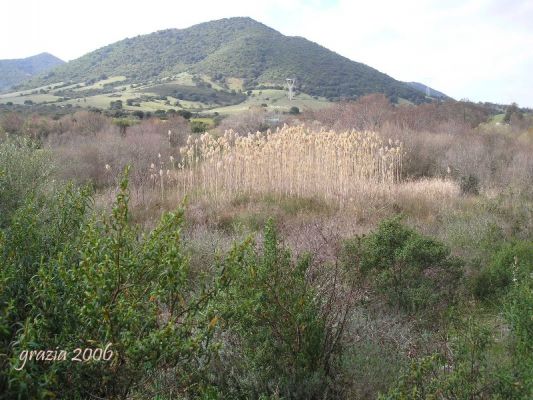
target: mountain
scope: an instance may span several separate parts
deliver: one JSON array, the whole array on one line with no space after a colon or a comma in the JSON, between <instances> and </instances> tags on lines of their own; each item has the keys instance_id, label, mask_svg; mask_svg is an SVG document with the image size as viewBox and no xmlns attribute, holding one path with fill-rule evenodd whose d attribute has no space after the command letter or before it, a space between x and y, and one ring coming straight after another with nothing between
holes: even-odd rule
<instances>
[{"instance_id":1,"label":"mountain","mask_svg":"<svg viewBox=\"0 0 533 400\"><path fill-rule=\"evenodd\" d=\"M34 87L57 82L84 82L114 76L124 76L131 83L143 83L185 72L198 76L208 76L214 82L224 83L228 78L241 78L244 90L262 87L281 87L287 78L295 78L297 90L313 96L319 96L334 100L342 98L353 98L373 92L382 92L393 98L401 97L416 102L425 101L425 96L414 88L364 64L352 61L302 37L288 37L250 18L236 17L203 23L184 29L170 29L122 40L94 51L58 67L34 80L27 87Z\"/></svg>"},{"instance_id":2,"label":"mountain","mask_svg":"<svg viewBox=\"0 0 533 400\"><path fill-rule=\"evenodd\" d=\"M445 100L447 99L451 99L450 97L443 93L427 86L425 84L417 82L406 82L406 84L426 95L427 95L429 91L429 97L439 99Z\"/></svg>"},{"instance_id":3,"label":"mountain","mask_svg":"<svg viewBox=\"0 0 533 400\"><path fill-rule=\"evenodd\" d=\"M0 91L9 89L26 81L32 77L43 72L45 72L59 65L64 64L64 61L48 53L43 53L23 59L16 59L0 60Z\"/></svg>"}]
</instances>

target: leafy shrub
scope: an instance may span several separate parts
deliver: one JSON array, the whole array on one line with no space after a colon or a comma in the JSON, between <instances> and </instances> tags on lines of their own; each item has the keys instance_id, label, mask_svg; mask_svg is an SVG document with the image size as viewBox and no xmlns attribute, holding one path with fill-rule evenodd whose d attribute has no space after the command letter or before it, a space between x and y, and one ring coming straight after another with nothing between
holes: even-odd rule
<instances>
[{"instance_id":1,"label":"leafy shrub","mask_svg":"<svg viewBox=\"0 0 533 400\"><path fill-rule=\"evenodd\" d=\"M298 107L294 106L292 106L289 110L289 114L296 115L300 113L300 111Z\"/></svg>"},{"instance_id":2,"label":"leafy shrub","mask_svg":"<svg viewBox=\"0 0 533 400\"><path fill-rule=\"evenodd\" d=\"M528 274L533 272L533 243L529 241L516 241L518 242L507 243L499 250L495 253L489 265L485 268L474 278L473 287L474 294L479 298L485 300L495 300L507 292L513 280L522 279Z\"/></svg>"},{"instance_id":3,"label":"leafy shrub","mask_svg":"<svg viewBox=\"0 0 533 400\"><path fill-rule=\"evenodd\" d=\"M523 274L515 281L513 281L512 286L503 304L504 316L511 330L511 338L508 350L511 355L511 364L499 369L498 380L498 391L502 394L502 398L528 399L533 397L533 320L532 316L533 304L533 274L530 271ZM530 268L533 264L529 263Z\"/></svg>"},{"instance_id":4,"label":"leafy shrub","mask_svg":"<svg viewBox=\"0 0 533 400\"><path fill-rule=\"evenodd\" d=\"M196 279L192 285L188 260L183 253L180 230L183 219L183 211L163 215L160 224L149 235L141 235L138 228L129 224L127 179L123 179L111 216L102 218L86 216L87 195L71 191L51 202L52 212L43 217L40 209L31 202L15 216L1 243L2 264L1 279L3 286L0 305L8 317L0 320L2 336L2 353L7 354L8 364L2 365L2 389L5 394L30 398L52 396L67 398L103 397L124 398L139 385L146 384L147 370L175 367L180 370L175 379L177 386L183 389L197 382L211 348L207 342L213 331L208 304L217 291L220 281ZM29 362L21 370L19 355L24 350L65 349L72 354L73 348L103 348L110 342L115 356L110 362L97 361L78 363L68 361L51 363ZM199 384L195 390L202 391Z\"/></svg>"},{"instance_id":5,"label":"leafy shrub","mask_svg":"<svg viewBox=\"0 0 533 400\"><path fill-rule=\"evenodd\" d=\"M450 344L451 350L450 354L436 353L414 361L408 371L400 378L395 387L391 388L387 394L379 396L380 400L407 399L415 399L419 400L443 398L463 399L488 398L493 391L490 373L490 367L487 357L487 351L492 342L490 336L490 331L484 326L473 320L467 320L462 326L461 333L455 336Z\"/></svg>"},{"instance_id":6,"label":"leafy shrub","mask_svg":"<svg viewBox=\"0 0 533 400\"><path fill-rule=\"evenodd\" d=\"M14 369L23 331L30 328L32 321L47 320L46 316L54 316L48 312L42 315L33 314L32 305L34 290L32 283L39 278L39 272L52 258L57 257L60 252L65 260L71 260L72 253L68 246L79 237L80 225L85 216L87 201L86 191L75 190L71 187L66 187L51 198L39 198L31 196L11 214L9 223L0 233L0 305L0 355L0 392L5 393L7 398L19 396L29 398L47 393L50 389L46 382L53 374L28 373L24 376L21 375L26 371L17 373ZM60 307L62 300L57 294L47 300L51 302L56 301ZM69 315L56 315L58 323ZM38 385L44 385L40 390ZM35 367L27 366L35 370Z\"/></svg>"},{"instance_id":7,"label":"leafy shrub","mask_svg":"<svg viewBox=\"0 0 533 400\"><path fill-rule=\"evenodd\" d=\"M325 320L320 312L321 308L318 295L305 276L310 264L310 257L305 257L296 262L292 262L290 253L279 246L276 231L271 219L266 225L262 253L255 253L250 240L233 249L226 262L233 282L228 291L221 293L219 305L222 322L225 326L222 339L224 346L214 365L213 374L216 384L224 394L224 398L271 398L276 395L285 398L300 399L323 398L334 358L337 354L337 348L333 341L335 334L328 338Z\"/></svg>"},{"instance_id":8,"label":"leafy shrub","mask_svg":"<svg viewBox=\"0 0 533 400\"><path fill-rule=\"evenodd\" d=\"M34 196L40 197L47 189L50 190L52 185L49 178L53 170L50 152L40 149L37 143L28 139L15 137L0 143L0 228L5 227L13 213L24 201L24 199Z\"/></svg>"},{"instance_id":9,"label":"leafy shrub","mask_svg":"<svg viewBox=\"0 0 533 400\"><path fill-rule=\"evenodd\" d=\"M439 304L445 304L453 300L456 285L461 275L460 271L461 263L456 259L450 256L450 250L443 244L431 238L419 234L401 223L401 217L397 216L393 218L382 221L376 231L365 237L357 237L346 242L344 246L342 257L345 265L351 269L372 277L376 286L387 298L389 303L409 312L415 312Z\"/></svg>"},{"instance_id":10,"label":"leafy shrub","mask_svg":"<svg viewBox=\"0 0 533 400\"><path fill-rule=\"evenodd\" d=\"M448 345L452 350L448 353L439 352L415 361L412 366L387 394L379 397L383 399L426 399L431 398L478 399L529 399L533 397L533 320L530 313L533 308L533 275L525 274L522 279L512 282L510 291L503 301L503 314L510 329L510 334L500 339L498 344L492 337L491 326L471 319L462 324L452 335L452 340Z\"/></svg>"},{"instance_id":11,"label":"leafy shrub","mask_svg":"<svg viewBox=\"0 0 533 400\"><path fill-rule=\"evenodd\" d=\"M192 121L190 125L191 125L191 131L194 133L205 133L209 128L208 124L202 121Z\"/></svg>"}]
</instances>

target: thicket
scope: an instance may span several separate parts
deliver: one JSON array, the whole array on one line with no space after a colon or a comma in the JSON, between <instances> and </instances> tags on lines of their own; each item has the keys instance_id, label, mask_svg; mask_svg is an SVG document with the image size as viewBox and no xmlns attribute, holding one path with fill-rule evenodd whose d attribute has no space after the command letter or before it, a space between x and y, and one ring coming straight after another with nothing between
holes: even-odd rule
<instances>
[{"instance_id":1,"label":"thicket","mask_svg":"<svg viewBox=\"0 0 533 400\"><path fill-rule=\"evenodd\" d=\"M363 237L357 237L345 242L343 253L343 257L347 266L352 269L359 271L368 279L372 281L375 286L385 297L390 305L409 313L428 311L435 317L438 309L444 310L455 302L456 289L461 277L462 267L461 261L450 255L450 249L443 244L429 237L422 235L402 224L401 217L397 216L390 219L382 221L374 232ZM432 319L426 315L426 319Z\"/></svg>"},{"instance_id":2,"label":"thicket","mask_svg":"<svg viewBox=\"0 0 533 400\"><path fill-rule=\"evenodd\" d=\"M189 209L163 213L173 171L181 161L177 149L185 144L190 126L183 118L149 119L127 128L125 137L104 115L82 112L57 120L8 114L1 119L4 130L0 142L0 398L183 398L322 399L375 398L380 391L383 398L505 398L530 399L533 394L533 368L531 200L530 144L527 134L512 123L495 132L486 127L470 128L477 113L443 104L386 110L365 99L353 104L355 116L344 110L337 122L377 128L384 137L399 133L408 153L401 159L405 178L447 176L446 180L416 180L390 185L391 194L379 203L360 201L365 213L330 216L336 206L315 198L246 193L221 203L220 209L200 200ZM110 342L113 355L109 361L71 362L27 361L21 371L21 350L103 348ZM148 211L158 215L157 221L142 225L137 202L145 189L155 193L158 202ZM202 145L215 156L219 137L191 137L192 164ZM282 242L292 229L313 246L310 255ZM479 177L478 194L451 182L469 174ZM198 238L195 225L210 217L209 212L216 214L218 225ZM272 220L254 210L261 202L280 205ZM328 233L328 224L342 224L353 216L355 229L340 233ZM282 173L302 176L300 155ZM435 205L434 187L445 187L449 196ZM333 108L315 119L324 126L340 108ZM373 222L398 210L407 210L406 216L385 219L374 228ZM265 146L266 134L238 139ZM331 152L331 159L344 160L340 145ZM244 223L263 233L247 237ZM339 134L329 142L343 144L350 136ZM266 162L256 175L277 171ZM129 176L115 179L131 162ZM251 147L246 154L260 154L260 149ZM301 135L302 150L310 143ZM318 182L315 191L331 184ZM97 191L83 187L83 183L93 184ZM218 171L215 162L205 171ZM61 182L75 178L75 186ZM313 117L301 115L310 124Z\"/></svg>"},{"instance_id":3,"label":"thicket","mask_svg":"<svg viewBox=\"0 0 533 400\"><path fill-rule=\"evenodd\" d=\"M30 182L21 182L26 188L24 202L10 205L0 239L0 308L2 312L0 322L0 386L3 398L88 397L121 398L155 392L164 374L172 374L170 393L180 394L181 398L226 398L231 395L242 398L278 395L289 398L320 398L331 389L348 307L340 307L336 316L325 313L332 296L339 296L336 285L321 294L309 279L310 257L294 262L289 252L280 246L273 222L267 224L261 249L250 239L236 245L202 274L191 268L182 238L183 210L163 214L158 225L148 233L143 233L130 219L127 172L122 178L117 196L110 213L101 214L94 209L90 190L69 185L38 197ZM105 361L94 359L78 363L69 360L75 348L106 348L114 354ZM68 350L69 357L65 361L21 360L23 351ZM1 144L2 151L15 158L27 151L26 144L16 146L8 141ZM17 196L14 192L6 193L2 184L2 194ZM23 168L33 168L27 161Z\"/></svg>"}]
</instances>

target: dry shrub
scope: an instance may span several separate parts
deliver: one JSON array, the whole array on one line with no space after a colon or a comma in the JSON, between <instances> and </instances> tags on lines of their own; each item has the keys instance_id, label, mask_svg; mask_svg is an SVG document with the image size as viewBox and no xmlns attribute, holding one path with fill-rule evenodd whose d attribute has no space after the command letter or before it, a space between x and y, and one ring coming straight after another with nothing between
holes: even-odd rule
<instances>
[{"instance_id":1,"label":"dry shrub","mask_svg":"<svg viewBox=\"0 0 533 400\"><path fill-rule=\"evenodd\" d=\"M206 133L199 138L189 138L188 145L180 150L184 160L179 166L181 170L181 184L184 191L199 190L212 194L215 199L225 194L248 193L276 193L288 196L307 197L317 196L326 200L333 200L342 205L358 197L363 193L377 187L387 188L400 180L401 174L403 150L400 141L385 143L376 133L351 131L339 133L332 131L311 131L302 125L290 127L286 126L273 133L269 131L265 134L258 133L240 136L231 131L218 138Z\"/></svg>"},{"instance_id":2,"label":"dry shrub","mask_svg":"<svg viewBox=\"0 0 533 400\"><path fill-rule=\"evenodd\" d=\"M106 116L98 112L88 111L79 111L73 114L65 116L59 121L60 129L59 133L66 133L72 135L91 135L106 130L110 130L112 126L112 118Z\"/></svg>"},{"instance_id":3,"label":"dry shrub","mask_svg":"<svg viewBox=\"0 0 533 400\"><path fill-rule=\"evenodd\" d=\"M406 152L409 156L404 158L403 169L406 176L415 178L422 177L439 177L448 176L460 181L463 177L474 176L479 180L481 186L485 191L494 188L504 188L510 185L514 187L527 187L533 185L533 145L510 131L484 126L476 130L470 130L460 135L445 132L435 133L427 131L419 131L400 128L396 125L388 123L380 130L384 138L392 137L400 139L404 144Z\"/></svg>"},{"instance_id":4,"label":"dry shrub","mask_svg":"<svg viewBox=\"0 0 533 400\"><path fill-rule=\"evenodd\" d=\"M188 136L190 133L190 129L188 121L181 116L175 115L166 120L161 120L157 118L153 118L141 121L139 124L134 125L127 130L128 135L145 135L158 136L162 138L162 140L167 140L170 145L174 147L184 145Z\"/></svg>"},{"instance_id":5,"label":"dry shrub","mask_svg":"<svg viewBox=\"0 0 533 400\"><path fill-rule=\"evenodd\" d=\"M239 113L231 115L222 120L216 131L222 134L227 130L232 130L236 132L246 133L250 132L265 131L271 127L271 123L268 120L280 119L280 124L284 123L281 120L281 116L277 114L268 113L263 107L251 107L249 110Z\"/></svg>"},{"instance_id":6,"label":"dry shrub","mask_svg":"<svg viewBox=\"0 0 533 400\"><path fill-rule=\"evenodd\" d=\"M149 185L151 171L150 167L152 163L159 170L166 170L172 167L171 155L175 156L175 148L169 146L168 138L153 132L129 134L122 138L114 128L110 131L103 131L90 136L72 136L68 140L62 140L61 144L53 147L59 162L61 176L66 179L71 179L81 182L92 182L98 187L113 185L116 177L128 164L132 166L130 179L134 188Z\"/></svg>"},{"instance_id":7,"label":"dry shrub","mask_svg":"<svg viewBox=\"0 0 533 400\"><path fill-rule=\"evenodd\" d=\"M391 116L393 111L393 107L387 98L381 94L373 94L362 97L354 102L346 102L337 104L331 107L309 112L308 117L321 122L323 126L341 131L354 129L359 131L368 130L374 131L380 128Z\"/></svg>"},{"instance_id":8,"label":"dry shrub","mask_svg":"<svg viewBox=\"0 0 533 400\"><path fill-rule=\"evenodd\" d=\"M3 114L0 120L0 125L3 130L8 133L13 134L18 133L22 133L22 128L24 124L24 119L20 113L12 112Z\"/></svg>"},{"instance_id":9,"label":"dry shrub","mask_svg":"<svg viewBox=\"0 0 533 400\"><path fill-rule=\"evenodd\" d=\"M24 115L14 112L4 114L0 118L0 132L4 131L11 134L23 135L32 139L40 140L55 132L59 132L61 128L60 124L56 121L50 118L35 114Z\"/></svg>"}]
</instances>

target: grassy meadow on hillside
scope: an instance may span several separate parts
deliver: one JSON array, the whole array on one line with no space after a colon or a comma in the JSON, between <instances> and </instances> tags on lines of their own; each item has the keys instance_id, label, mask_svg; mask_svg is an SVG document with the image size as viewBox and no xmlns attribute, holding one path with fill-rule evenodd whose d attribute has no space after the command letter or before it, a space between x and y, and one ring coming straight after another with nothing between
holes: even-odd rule
<instances>
[{"instance_id":1,"label":"grassy meadow on hillside","mask_svg":"<svg viewBox=\"0 0 533 400\"><path fill-rule=\"evenodd\" d=\"M528 399L533 398L533 115L514 106L501 116L487 105L453 101L397 105L383 95L362 96L356 101L333 103L301 93L290 103L279 89L255 89L249 93L221 91L213 82L175 98L171 94L191 84L192 75L180 74L166 86L152 81L151 87L125 83L121 97L109 98L104 88L122 84L123 79L106 77L83 86L96 104L123 99L123 114L70 107L61 111L41 105L0 108L0 398L121 399ZM164 101L206 101L204 94L214 103L210 114L170 111ZM149 91L159 97L151 115L133 113L139 107L126 102L146 95ZM23 359L24 351L66 350L67 360ZM33 96L54 95L38 91L13 94L13 102ZM67 86L55 89L73 93L82 87ZM76 349L81 349L81 362L70 360ZM139 99L145 110L152 99Z\"/></svg>"}]
</instances>

